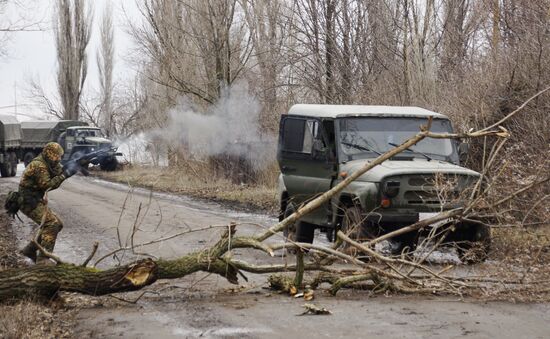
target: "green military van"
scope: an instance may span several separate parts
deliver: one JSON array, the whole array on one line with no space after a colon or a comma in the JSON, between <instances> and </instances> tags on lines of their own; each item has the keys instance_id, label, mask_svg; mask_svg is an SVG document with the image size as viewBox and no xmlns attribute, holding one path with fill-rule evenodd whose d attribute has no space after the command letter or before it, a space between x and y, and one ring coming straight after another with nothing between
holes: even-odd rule
<instances>
[{"instance_id":1,"label":"green military van","mask_svg":"<svg viewBox=\"0 0 550 339\"><path fill-rule=\"evenodd\" d=\"M281 172L278 182L281 220L295 211L297 207L331 188L367 163L418 133L421 125L427 125L428 118L432 118L432 132L453 133L452 125L449 119L444 115L417 107L373 106L349 105L316 105L300 104L292 106L287 115L281 116L277 157ZM341 229L350 232L358 239L369 239L401 228L460 204L460 198L480 177L479 173L461 166L459 152L463 148L456 140L427 138L410 148L364 174L320 208L304 217L284 232L287 236L303 242L313 242L314 230L318 228L332 240L336 230ZM463 222L455 225L445 236L445 243L455 245L462 261L477 261L470 253L473 248L481 249L481 254L476 254L477 259L484 259L490 243L490 229L482 223ZM423 234L413 232L396 237L390 242L393 254L415 249L419 238Z\"/></svg>"}]
</instances>

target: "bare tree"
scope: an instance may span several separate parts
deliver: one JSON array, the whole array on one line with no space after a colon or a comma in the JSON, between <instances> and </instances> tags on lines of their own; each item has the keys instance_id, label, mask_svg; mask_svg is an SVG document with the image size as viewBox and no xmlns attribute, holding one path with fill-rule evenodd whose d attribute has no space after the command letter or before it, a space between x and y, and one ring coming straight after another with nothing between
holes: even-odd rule
<instances>
[{"instance_id":1,"label":"bare tree","mask_svg":"<svg viewBox=\"0 0 550 339\"><path fill-rule=\"evenodd\" d=\"M0 47L0 57L2 57L6 55L6 51L4 46L5 46L8 39L8 37L6 33L12 31L11 25L7 24L9 25L5 26L4 25L0 26L0 32L2 33L0 36L0 43L2 47ZM0 16L3 17L5 16L5 8L8 2L8 0L0 0Z\"/></svg>"},{"instance_id":2,"label":"bare tree","mask_svg":"<svg viewBox=\"0 0 550 339\"><path fill-rule=\"evenodd\" d=\"M250 55L251 44L246 37L247 32L244 23L235 21L237 1L201 1L191 0L174 2L165 0L148 0L143 2L141 9L146 25L139 26L133 25L132 32L141 48L153 61L148 73L153 81L176 91L178 95L188 95L202 105L214 103L220 96L222 89L242 77L244 66Z\"/></svg>"},{"instance_id":3,"label":"bare tree","mask_svg":"<svg viewBox=\"0 0 550 339\"><path fill-rule=\"evenodd\" d=\"M0 57L6 57L9 53L8 45L12 33L17 32L24 32L41 31L42 29L39 21L28 17L29 7L33 5L32 1L26 3L16 0L0 0ZM9 17L6 13L10 13Z\"/></svg>"},{"instance_id":4,"label":"bare tree","mask_svg":"<svg viewBox=\"0 0 550 339\"><path fill-rule=\"evenodd\" d=\"M258 71L259 96L264 101L264 106L260 120L265 129L275 130L280 112L278 108L278 95L277 90L280 84L280 77L286 64L285 53L285 46L290 30L290 23L284 18L285 12L285 5L283 0L241 0L240 3L243 9L252 41L253 49L252 56L253 62L251 66L253 73L257 65Z\"/></svg>"},{"instance_id":5,"label":"bare tree","mask_svg":"<svg viewBox=\"0 0 550 339\"><path fill-rule=\"evenodd\" d=\"M97 63L99 72L101 107L100 113L101 119L101 124L108 137L113 133L114 125L114 114L112 104L114 83L113 82L114 54L114 31L112 17L112 7L110 2L108 2L104 10L100 31L101 37L100 45L97 56Z\"/></svg>"},{"instance_id":6,"label":"bare tree","mask_svg":"<svg viewBox=\"0 0 550 339\"><path fill-rule=\"evenodd\" d=\"M78 120L80 111L80 99L86 78L87 74L87 57L86 48L89 42L91 32L90 28L91 26L92 16L90 8L86 9L86 0L59 0L56 7L55 30L55 39L56 43L58 67L57 82L59 94L61 99L63 116L65 119Z\"/></svg>"},{"instance_id":7,"label":"bare tree","mask_svg":"<svg viewBox=\"0 0 550 339\"><path fill-rule=\"evenodd\" d=\"M60 110L61 105L59 103L55 98L53 98L46 94L43 87L40 83L40 79L31 78L29 82L29 86L27 92L29 99L33 101L39 108L43 112L49 115L59 119L63 119L63 114Z\"/></svg>"}]
</instances>

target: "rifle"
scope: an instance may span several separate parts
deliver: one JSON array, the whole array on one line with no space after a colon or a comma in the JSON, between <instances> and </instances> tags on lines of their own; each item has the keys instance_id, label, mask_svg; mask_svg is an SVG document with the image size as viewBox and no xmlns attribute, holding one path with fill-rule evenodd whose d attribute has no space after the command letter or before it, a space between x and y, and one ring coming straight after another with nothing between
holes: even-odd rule
<instances>
[{"instance_id":1,"label":"rifle","mask_svg":"<svg viewBox=\"0 0 550 339\"><path fill-rule=\"evenodd\" d=\"M117 151L117 147L110 147L104 148L75 157L67 162L63 165L63 169L64 173L69 172L74 174L79 171L84 175L88 176L90 172L86 169L89 163L98 158L103 157L110 157L123 155Z\"/></svg>"}]
</instances>

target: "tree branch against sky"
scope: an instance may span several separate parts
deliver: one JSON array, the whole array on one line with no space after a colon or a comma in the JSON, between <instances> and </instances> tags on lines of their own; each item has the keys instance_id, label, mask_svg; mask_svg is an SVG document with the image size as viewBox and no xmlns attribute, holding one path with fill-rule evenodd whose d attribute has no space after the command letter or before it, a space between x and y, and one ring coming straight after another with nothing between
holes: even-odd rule
<instances>
[{"instance_id":1,"label":"tree branch against sky","mask_svg":"<svg viewBox=\"0 0 550 339\"><path fill-rule=\"evenodd\" d=\"M8 56L9 42L13 34L19 32L34 32L44 30L41 26L42 21L32 17L28 17L28 6L32 6L35 0L31 0L27 3L16 0L0 0L0 58Z\"/></svg>"}]
</instances>

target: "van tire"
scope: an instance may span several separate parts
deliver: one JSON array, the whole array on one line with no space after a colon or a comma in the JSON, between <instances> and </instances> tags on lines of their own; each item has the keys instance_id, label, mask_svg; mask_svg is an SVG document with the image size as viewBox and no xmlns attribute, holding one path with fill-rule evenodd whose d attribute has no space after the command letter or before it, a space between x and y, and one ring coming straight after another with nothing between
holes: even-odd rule
<instances>
[{"instance_id":1,"label":"van tire","mask_svg":"<svg viewBox=\"0 0 550 339\"><path fill-rule=\"evenodd\" d=\"M480 263L486 260L491 247L491 231L489 226L481 224L470 225L464 238L456 244L457 253L462 263L470 265Z\"/></svg>"},{"instance_id":2,"label":"van tire","mask_svg":"<svg viewBox=\"0 0 550 339\"><path fill-rule=\"evenodd\" d=\"M118 163L118 162L116 158L111 158L113 159L103 161L100 165L101 170L106 171L114 171L117 169Z\"/></svg>"},{"instance_id":3,"label":"van tire","mask_svg":"<svg viewBox=\"0 0 550 339\"><path fill-rule=\"evenodd\" d=\"M341 230L349 237L353 240L358 241L365 239L367 235L365 229L363 219L361 213L361 209L358 205L345 208L342 218Z\"/></svg>"}]
</instances>

